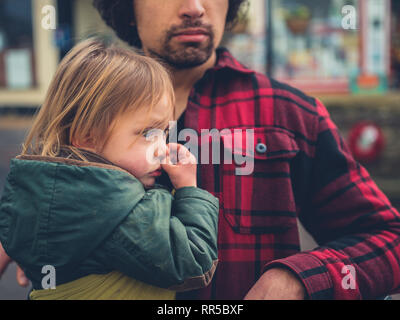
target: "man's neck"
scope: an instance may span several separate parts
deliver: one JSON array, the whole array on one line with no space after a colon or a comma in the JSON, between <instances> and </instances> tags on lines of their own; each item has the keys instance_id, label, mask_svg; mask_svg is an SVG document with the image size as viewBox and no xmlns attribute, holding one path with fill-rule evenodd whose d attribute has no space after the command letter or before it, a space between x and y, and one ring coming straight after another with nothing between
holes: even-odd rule
<instances>
[{"instance_id":1,"label":"man's neck","mask_svg":"<svg viewBox=\"0 0 400 320\"><path fill-rule=\"evenodd\" d=\"M182 115L186 108L189 95L191 90L195 83L201 79L206 71L211 68L215 65L217 56L215 50L213 54L204 64L197 67L182 70L174 69L171 70L173 81L174 88L176 99L176 121Z\"/></svg>"},{"instance_id":2,"label":"man's neck","mask_svg":"<svg viewBox=\"0 0 400 320\"><path fill-rule=\"evenodd\" d=\"M213 55L204 63L202 65L189 69L171 69L172 73L174 85L174 88L180 90L188 90L190 91L193 86L196 82L202 78L207 69L211 68L215 65L216 61L216 52L214 51Z\"/></svg>"}]
</instances>

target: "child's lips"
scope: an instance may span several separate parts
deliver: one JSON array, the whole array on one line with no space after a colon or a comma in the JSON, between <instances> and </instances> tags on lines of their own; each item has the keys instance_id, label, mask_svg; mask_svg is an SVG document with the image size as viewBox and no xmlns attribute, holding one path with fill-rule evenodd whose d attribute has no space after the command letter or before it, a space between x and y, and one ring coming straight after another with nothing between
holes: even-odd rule
<instances>
[{"instance_id":1,"label":"child's lips","mask_svg":"<svg viewBox=\"0 0 400 320\"><path fill-rule=\"evenodd\" d=\"M162 175L162 171L163 170L159 169L157 170L156 170L150 173L149 175L155 177L161 176Z\"/></svg>"}]
</instances>

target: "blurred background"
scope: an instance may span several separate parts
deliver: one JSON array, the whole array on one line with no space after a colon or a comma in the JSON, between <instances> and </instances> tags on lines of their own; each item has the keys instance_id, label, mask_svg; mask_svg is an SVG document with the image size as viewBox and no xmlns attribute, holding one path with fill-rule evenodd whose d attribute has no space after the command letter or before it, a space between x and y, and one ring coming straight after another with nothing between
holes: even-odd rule
<instances>
[{"instance_id":1,"label":"blurred background","mask_svg":"<svg viewBox=\"0 0 400 320\"><path fill-rule=\"evenodd\" d=\"M249 67L294 86L323 101L355 156L368 170L375 181L396 207L400 209L400 65L400 0L250 0L240 15L239 22L233 30L225 34L223 45L229 48L235 57ZM10 159L19 153L20 146L36 112L42 103L48 86L60 60L75 43L94 34L100 33L107 37L116 38L112 31L105 26L92 4L92 0L0 0L0 188L2 192L9 165ZM30 288L19 288L15 280L15 264L11 264L0 282L0 299L25 299ZM51 11L41 11L48 5L55 7L56 29L44 28L42 22ZM311 249L317 245L300 225L302 250Z\"/></svg>"}]
</instances>

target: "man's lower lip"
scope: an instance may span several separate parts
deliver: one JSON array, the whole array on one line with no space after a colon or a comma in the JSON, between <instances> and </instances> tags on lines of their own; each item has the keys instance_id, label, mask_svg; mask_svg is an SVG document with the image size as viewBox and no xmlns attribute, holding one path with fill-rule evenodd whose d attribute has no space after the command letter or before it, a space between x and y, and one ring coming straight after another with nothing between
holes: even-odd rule
<instances>
[{"instance_id":1,"label":"man's lower lip","mask_svg":"<svg viewBox=\"0 0 400 320\"><path fill-rule=\"evenodd\" d=\"M209 36L206 34L180 34L173 37L180 42L202 42L208 38Z\"/></svg>"}]
</instances>

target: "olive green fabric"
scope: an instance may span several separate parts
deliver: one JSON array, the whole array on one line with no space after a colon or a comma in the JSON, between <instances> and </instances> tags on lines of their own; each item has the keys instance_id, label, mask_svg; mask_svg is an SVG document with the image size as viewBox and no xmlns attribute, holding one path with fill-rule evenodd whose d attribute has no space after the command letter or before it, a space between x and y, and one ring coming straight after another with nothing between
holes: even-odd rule
<instances>
[{"instance_id":1,"label":"olive green fabric","mask_svg":"<svg viewBox=\"0 0 400 320\"><path fill-rule=\"evenodd\" d=\"M217 248L218 200L206 191L194 187L178 189L173 197L167 190L160 188L145 190L140 182L129 173L115 166L68 159L35 156L13 158L0 205L0 240L8 255L21 265L35 289L42 289L41 282L43 278L42 267L49 264L55 267L57 286L93 274L107 274L116 270L130 277L155 286L175 290L191 290L209 285L217 263Z\"/></svg>"},{"instance_id":2,"label":"olive green fabric","mask_svg":"<svg viewBox=\"0 0 400 320\"><path fill-rule=\"evenodd\" d=\"M110 273L102 275L90 275L58 286L54 289L33 290L29 295L30 300L174 300L176 295L174 291L163 289L146 284L124 275L116 270Z\"/></svg>"}]
</instances>

